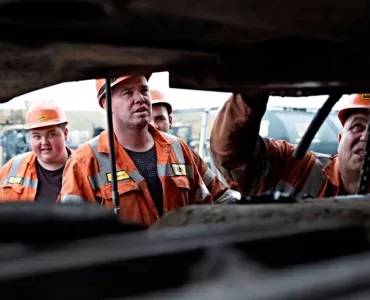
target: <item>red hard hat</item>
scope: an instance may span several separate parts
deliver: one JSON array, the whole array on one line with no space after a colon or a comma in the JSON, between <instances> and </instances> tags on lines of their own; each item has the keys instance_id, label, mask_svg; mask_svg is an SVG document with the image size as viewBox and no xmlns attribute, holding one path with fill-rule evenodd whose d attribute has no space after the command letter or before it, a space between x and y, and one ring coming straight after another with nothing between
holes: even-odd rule
<instances>
[{"instance_id":1,"label":"red hard hat","mask_svg":"<svg viewBox=\"0 0 370 300\"><path fill-rule=\"evenodd\" d=\"M100 106L103 108L102 101L103 97L105 94L105 79L97 79L96 82L96 88L98 101ZM133 76L134 75L129 75L127 76L123 76L115 78L111 78L111 88L112 88L119 83ZM151 73L149 74L144 75L147 80L149 80L152 74Z\"/></svg>"},{"instance_id":2,"label":"red hard hat","mask_svg":"<svg viewBox=\"0 0 370 300\"><path fill-rule=\"evenodd\" d=\"M355 94L348 100L344 108L341 109L338 113L338 117L343 127L346 121L346 120L350 114L350 111L356 109L369 109L370 105L370 94Z\"/></svg>"},{"instance_id":3,"label":"red hard hat","mask_svg":"<svg viewBox=\"0 0 370 300\"><path fill-rule=\"evenodd\" d=\"M43 101L38 101L32 104L27 112L26 117L26 121L25 128L30 129L37 128L66 123L68 123L68 120L64 112L59 105L54 102L50 100Z\"/></svg>"},{"instance_id":4,"label":"red hard hat","mask_svg":"<svg viewBox=\"0 0 370 300\"><path fill-rule=\"evenodd\" d=\"M169 116L172 112L172 107L171 105L166 98L164 93L161 91L157 89L151 89L150 91L152 103L152 105L161 104L167 107L168 112Z\"/></svg>"}]
</instances>

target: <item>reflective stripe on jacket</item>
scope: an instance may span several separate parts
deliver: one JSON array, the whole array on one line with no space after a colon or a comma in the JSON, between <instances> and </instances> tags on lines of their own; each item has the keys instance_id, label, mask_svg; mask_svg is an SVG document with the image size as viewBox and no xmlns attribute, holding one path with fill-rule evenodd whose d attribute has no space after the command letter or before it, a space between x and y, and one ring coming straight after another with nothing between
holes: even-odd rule
<instances>
[{"instance_id":1,"label":"reflective stripe on jacket","mask_svg":"<svg viewBox=\"0 0 370 300\"><path fill-rule=\"evenodd\" d=\"M162 184L164 213L180 207L192 204L212 203L212 198L198 171L190 149L184 142L172 135L161 133L149 124L149 129L154 138L157 157L157 171ZM86 201L94 202L111 208L113 207L112 198L111 173L107 130L98 136L76 150L67 163L63 177L62 194L61 202L66 203L70 202L79 203ZM149 192L146 181L138 171L135 165L123 147L115 140L115 145L118 191L120 202L120 214L124 220L150 225L160 217Z\"/></svg>"},{"instance_id":2,"label":"reflective stripe on jacket","mask_svg":"<svg viewBox=\"0 0 370 300\"><path fill-rule=\"evenodd\" d=\"M212 129L211 140L211 158L226 180L229 187L248 195L257 195L275 188L292 193L298 200L309 197L327 197L339 195L341 188L341 184L337 157L329 155L307 152L302 160L294 159L293 153L296 146L285 141L259 138L258 131L259 127L252 123L260 123L263 113L253 113L240 96L233 95L225 104L218 115ZM258 137L254 153L246 153L242 151L245 143L251 142L256 135Z\"/></svg>"},{"instance_id":3,"label":"reflective stripe on jacket","mask_svg":"<svg viewBox=\"0 0 370 300\"><path fill-rule=\"evenodd\" d=\"M35 199L38 184L38 180L36 166L36 154L32 151L18 155L7 162L0 170L0 202L19 201L33 202ZM67 147L67 152L72 153L71 149ZM60 200L60 193L59 198Z\"/></svg>"},{"instance_id":4,"label":"reflective stripe on jacket","mask_svg":"<svg viewBox=\"0 0 370 300\"><path fill-rule=\"evenodd\" d=\"M211 194L213 200L215 204L223 204L232 203L236 201L235 195L235 191L231 191L216 175L207 165L200 157L200 156L192 150L194 160L195 160L198 169L207 188Z\"/></svg>"}]
</instances>

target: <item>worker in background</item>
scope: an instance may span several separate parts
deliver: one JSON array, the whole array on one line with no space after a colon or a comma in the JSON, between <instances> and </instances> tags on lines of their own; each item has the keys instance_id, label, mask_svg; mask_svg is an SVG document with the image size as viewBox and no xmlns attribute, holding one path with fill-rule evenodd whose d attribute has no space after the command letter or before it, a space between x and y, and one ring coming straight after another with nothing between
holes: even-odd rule
<instances>
[{"instance_id":1,"label":"worker in background","mask_svg":"<svg viewBox=\"0 0 370 300\"><path fill-rule=\"evenodd\" d=\"M191 153L196 164L197 169L201 175L203 180L211 194L214 202L218 204L231 203L235 203L235 192L228 189L226 185L219 180L219 179L206 164L200 157L197 153L191 149ZM172 126L172 107L166 98L164 93L157 89L152 89L150 90L152 102L152 115L151 124L158 130L168 133Z\"/></svg>"},{"instance_id":2,"label":"worker in background","mask_svg":"<svg viewBox=\"0 0 370 300\"><path fill-rule=\"evenodd\" d=\"M307 151L302 160L296 159L292 155L296 146L281 140L277 141L259 136L259 127L267 106L268 96L232 95L224 105L217 118L212 129L210 144L214 160L220 171L226 178L229 186L247 195L258 195L268 190L275 189L290 193L298 200L307 198L328 197L339 195L355 194L365 151L367 123L369 119L368 108L370 103L368 95L362 94L353 95L346 104L345 108L339 111L338 116L344 130L339 135L338 156L322 155Z\"/></svg>"},{"instance_id":3,"label":"worker in background","mask_svg":"<svg viewBox=\"0 0 370 300\"><path fill-rule=\"evenodd\" d=\"M197 169L190 148L181 140L171 135L161 133L149 124L152 112L150 92L147 81L151 76L122 76L111 81L112 95L112 111L114 138L116 158L120 215L122 219L148 226L158 219L165 213L186 205L195 204L212 203L212 198ZM113 208L111 180L112 176L109 155L108 133L104 130L101 134L76 150L67 163L63 177L62 195L61 203L79 203L87 201L98 203L109 208ZM102 108L106 108L106 100L105 79L96 80L97 100Z\"/></svg>"},{"instance_id":4,"label":"worker in background","mask_svg":"<svg viewBox=\"0 0 370 300\"><path fill-rule=\"evenodd\" d=\"M7 162L0 170L0 202L6 202L10 201L41 202L55 203L60 197L60 193L62 181L62 176L65 164L72 151L66 146L66 142L68 135L68 131L67 127L68 121L64 111L57 104L52 101L47 100L34 102L27 111L25 128L29 130L32 151L18 155Z\"/></svg>"}]
</instances>

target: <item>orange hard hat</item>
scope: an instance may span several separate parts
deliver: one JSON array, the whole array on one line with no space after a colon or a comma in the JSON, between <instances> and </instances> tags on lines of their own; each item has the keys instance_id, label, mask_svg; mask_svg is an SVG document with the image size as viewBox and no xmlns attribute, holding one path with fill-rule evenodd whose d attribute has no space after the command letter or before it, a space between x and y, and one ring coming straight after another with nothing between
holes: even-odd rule
<instances>
[{"instance_id":1,"label":"orange hard hat","mask_svg":"<svg viewBox=\"0 0 370 300\"><path fill-rule=\"evenodd\" d=\"M370 107L370 94L356 94L349 98L344 108L341 109L338 113L338 117L343 127L347 119L350 114L351 110L357 109L369 109Z\"/></svg>"},{"instance_id":2,"label":"orange hard hat","mask_svg":"<svg viewBox=\"0 0 370 300\"><path fill-rule=\"evenodd\" d=\"M168 112L169 116L172 112L172 107L170 103L167 100L164 93L162 91L155 89L151 89L150 91L152 103L152 105L161 104L167 107Z\"/></svg>"},{"instance_id":3,"label":"orange hard hat","mask_svg":"<svg viewBox=\"0 0 370 300\"><path fill-rule=\"evenodd\" d=\"M37 128L66 123L68 123L68 120L64 112L59 105L57 105L54 101L48 100L42 100L44 101L39 101L32 103L26 114L26 121L25 128L30 129Z\"/></svg>"},{"instance_id":4,"label":"orange hard hat","mask_svg":"<svg viewBox=\"0 0 370 300\"><path fill-rule=\"evenodd\" d=\"M103 96L104 96L106 91L105 88L105 79L96 79L96 88L98 101L100 106L103 108L102 102ZM110 78L111 85L111 89L112 88L119 83L133 76L134 75L130 75L126 76L123 76L115 78ZM144 75L147 80L149 80L152 74L151 73L149 74Z\"/></svg>"}]
</instances>

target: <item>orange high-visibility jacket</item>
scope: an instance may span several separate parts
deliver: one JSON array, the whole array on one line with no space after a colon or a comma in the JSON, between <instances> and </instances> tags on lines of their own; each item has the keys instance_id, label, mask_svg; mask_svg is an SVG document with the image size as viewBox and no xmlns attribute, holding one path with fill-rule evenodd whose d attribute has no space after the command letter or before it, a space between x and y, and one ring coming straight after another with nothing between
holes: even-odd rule
<instances>
[{"instance_id":1,"label":"orange high-visibility jacket","mask_svg":"<svg viewBox=\"0 0 370 300\"><path fill-rule=\"evenodd\" d=\"M296 159L292 156L295 146L285 141L276 141L272 139L263 138L258 135L259 125L263 116L263 112L255 112L245 103L240 95L232 95L224 105L213 125L210 143L213 161L228 182L229 187L248 195L258 195L264 192L275 188L290 193L299 200L305 198L328 197L338 195L342 190L337 157L329 155L307 152L302 160Z\"/></svg>"},{"instance_id":2,"label":"orange high-visibility jacket","mask_svg":"<svg viewBox=\"0 0 370 300\"><path fill-rule=\"evenodd\" d=\"M22 201L29 202L34 202L37 190L38 180L36 166L36 154L32 151L18 155L7 162L0 170L0 202ZM68 153L73 153L71 149L67 147ZM60 193L58 198L60 199Z\"/></svg>"},{"instance_id":3,"label":"orange high-visibility jacket","mask_svg":"<svg viewBox=\"0 0 370 300\"><path fill-rule=\"evenodd\" d=\"M217 176L207 165L201 158L197 153L192 150L193 156L196 163L197 168L201 175L204 183L211 194L214 204L221 204L234 203L236 200L233 193Z\"/></svg>"},{"instance_id":4,"label":"orange high-visibility jacket","mask_svg":"<svg viewBox=\"0 0 370 300\"><path fill-rule=\"evenodd\" d=\"M169 134L161 133L149 124L149 129L154 138L158 164L157 168L159 177L161 181L163 190L163 197L164 213L168 212L180 207L192 204L212 203L212 198L197 169L191 150L183 141ZM112 201L111 168L109 156L108 132L104 130L101 134L77 149L67 163L64 171L61 198L61 203L79 203L88 201L112 208ZM120 201L120 214L123 220L139 223L148 226L158 219L159 215L148 189L146 181L138 171L134 163L123 147L119 145L115 138L115 148L119 197Z\"/></svg>"}]
</instances>

